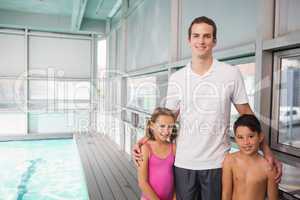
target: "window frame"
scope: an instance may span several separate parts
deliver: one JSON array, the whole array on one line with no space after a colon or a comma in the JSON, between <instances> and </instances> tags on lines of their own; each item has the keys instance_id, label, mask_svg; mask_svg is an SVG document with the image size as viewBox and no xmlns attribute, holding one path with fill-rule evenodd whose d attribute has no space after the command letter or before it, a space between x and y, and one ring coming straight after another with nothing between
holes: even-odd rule
<instances>
[{"instance_id":1,"label":"window frame","mask_svg":"<svg viewBox=\"0 0 300 200\"><path fill-rule=\"evenodd\" d=\"M300 48L296 49L293 49L276 52L274 54L273 61L274 63L272 77L273 75L272 94L272 115L270 121L271 119L271 131L270 144L271 148L284 153L290 154L294 156L300 157L300 148L298 148L288 145L283 144L278 142L279 134L279 128L280 106L280 91L279 87L281 82L281 60L285 58L288 58L300 56Z\"/></svg>"},{"instance_id":2,"label":"window frame","mask_svg":"<svg viewBox=\"0 0 300 200\"><path fill-rule=\"evenodd\" d=\"M243 57L233 58L234 59L229 59L219 60L221 61L228 64L232 65L234 67L238 67L237 65L245 64L250 63L254 63L255 65L255 76L256 76L257 66L256 68L255 55L251 55ZM257 102L255 101L257 93L254 93L254 97L253 108L251 107L254 113L254 108L257 107L256 104ZM230 141L235 144L236 144L234 137L228 133L230 138ZM230 126L229 128L229 132L233 131ZM230 119L232 115L232 114L230 111ZM232 106L234 106L232 102L231 105ZM248 102L249 104L250 106L250 102ZM254 78L256 79L256 77ZM231 125L230 123L229 125ZM244 78L243 79L244 81ZM247 95L248 97L248 94Z\"/></svg>"}]
</instances>

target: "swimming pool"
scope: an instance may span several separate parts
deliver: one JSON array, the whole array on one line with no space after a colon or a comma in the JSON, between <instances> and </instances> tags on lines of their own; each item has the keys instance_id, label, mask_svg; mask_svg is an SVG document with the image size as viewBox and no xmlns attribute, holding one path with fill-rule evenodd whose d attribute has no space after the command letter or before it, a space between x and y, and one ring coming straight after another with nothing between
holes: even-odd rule
<instances>
[{"instance_id":1,"label":"swimming pool","mask_svg":"<svg viewBox=\"0 0 300 200\"><path fill-rule=\"evenodd\" d=\"M48 140L26 141L0 142L0 200L88 200L88 194L81 164L75 142L71 139L63 139L59 140Z\"/></svg>"}]
</instances>

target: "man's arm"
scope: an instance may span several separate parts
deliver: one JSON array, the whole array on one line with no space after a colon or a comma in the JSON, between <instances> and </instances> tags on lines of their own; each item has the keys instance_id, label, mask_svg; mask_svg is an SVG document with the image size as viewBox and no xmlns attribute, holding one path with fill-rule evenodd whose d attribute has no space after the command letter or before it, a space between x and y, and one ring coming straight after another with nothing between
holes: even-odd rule
<instances>
[{"instance_id":1,"label":"man's arm","mask_svg":"<svg viewBox=\"0 0 300 200\"><path fill-rule=\"evenodd\" d=\"M279 199L278 188L278 184L275 179L276 173L275 169L273 169L269 171L268 175L267 192L268 200L277 200Z\"/></svg>"},{"instance_id":2,"label":"man's arm","mask_svg":"<svg viewBox=\"0 0 300 200\"><path fill-rule=\"evenodd\" d=\"M275 166L277 170L277 173L275 178L277 183L279 183L282 175L282 166L281 162L276 159L271 150L265 139L264 139L261 144L261 150L263 151L265 159L273 166ZM236 109L239 113L241 115L246 114L250 114L254 115L254 114L248 103L244 104L234 104Z\"/></svg>"},{"instance_id":3,"label":"man's arm","mask_svg":"<svg viewBox=\"0 0 300 200\"><path fill-rule=\"evenodd\" d=\"M143 159L142 153L141 152L141 148L144 143L148 141L149 138L148 138L145 136L139 140L134 146L132 151L132 155L133 161L136 167L139 167L140 163Z\"/></svg>"},{"instance_id":4,"label":"man's arm","mask_svg":"<svg viewBox=\"0 0 300 200\"><path fill-rule=\"evenodd\" d=\"M140 165L138 168L138 183L141 190L144 195L148 198L152 200L159 200L159 198L150 185L148 181L148 164L149 154L149 150L147 147L147 145L143 145L141 149L142 152L141 152L143 159L140 163Z\"/></svg>"},{"instance_id":5,"label":"man's arm","mask_svg":"<svg viewBox=\"0 0 300 200\"><path fill-rule=\"evenodd\" d=\"M231 166L232 159L230 154L227 154L223 162L222 175L222 200L230 200L232 199L233 189L233 176Z\"/></svg>"}]
</instances>

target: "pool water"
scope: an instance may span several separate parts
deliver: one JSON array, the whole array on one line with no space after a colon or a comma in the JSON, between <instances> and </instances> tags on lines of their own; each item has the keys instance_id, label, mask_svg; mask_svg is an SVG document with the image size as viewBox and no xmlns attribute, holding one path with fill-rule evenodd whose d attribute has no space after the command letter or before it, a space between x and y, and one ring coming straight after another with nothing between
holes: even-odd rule
<instances>
[{"instance_id":1,"label":"pool water","mask_svg":"<svg viewBox=\"0 0 300 200\"><path fill-rule=\"evenodd\" d=\"M60 140L48 140L26 141L0 142L0 200L87 200L89 199L83 172L75 142L71 139L64 139Z\"/></svg>"}]
</instances>

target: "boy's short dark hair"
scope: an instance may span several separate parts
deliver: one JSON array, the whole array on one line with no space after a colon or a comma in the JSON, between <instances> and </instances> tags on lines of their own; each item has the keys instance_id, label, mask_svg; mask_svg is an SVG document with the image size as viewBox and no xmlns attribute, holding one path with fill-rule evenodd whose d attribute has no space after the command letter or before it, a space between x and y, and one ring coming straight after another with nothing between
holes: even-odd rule
<instances>
[{"instance_id":1,"label":"boy's short dark hair","mask_svg":"<svg viewBox=\"0 0 300 200\"><path fill-rule=\"evenodd\" d=\"M189 40L191 38L192 26L195 24L205 23L212 26L213 28L213 39L215 43L217 39L217 27L214 21L211 19L205 16L200 16L202 17L198 17L193 20L189 27L188 32L188 36Z\"/></svg>"},{"instance_id":2,"label":"boy's short dark hair","mask_svg":"<svg viewBox=\"0 0 300 200\"><path fill-rule=\"evenodd\" d=\"M235 122L233 127L234 129L234 133L236 133L236 129L241 126L248 127L251 131L259 133L261 133L261 126L259 121L254 115L248 114L243 114L245 115L241 115Z\"/></svg>"}]
</instances>

